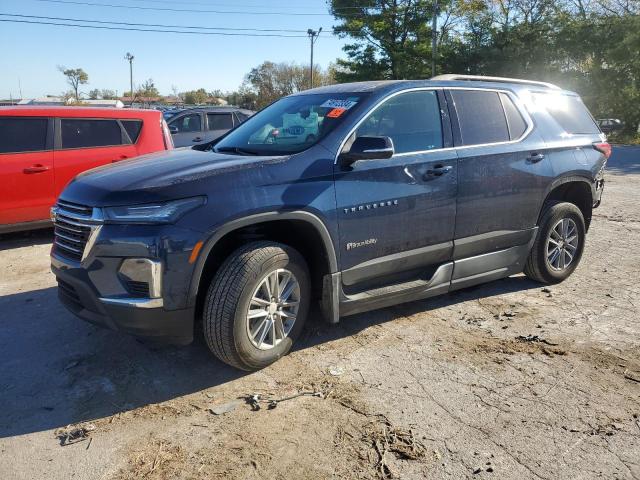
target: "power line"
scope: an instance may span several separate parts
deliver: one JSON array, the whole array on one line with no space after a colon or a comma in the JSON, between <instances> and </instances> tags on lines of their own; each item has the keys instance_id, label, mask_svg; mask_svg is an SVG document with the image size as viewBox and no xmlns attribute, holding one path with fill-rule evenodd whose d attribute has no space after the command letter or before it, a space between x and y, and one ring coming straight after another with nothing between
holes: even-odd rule
<instances>
[{"instance_id":1,"label":"power line","mask_svg":"<svg viewBox=\"0 0 640 480\"><path fill-rule=\"evenodd\" d=\"M44 20L51 20L71 22L96 23L98 24L119 25L141 27L150 27L173 28L185 29L204 30L238 31L259 32L272 32L295 33L306 33L308 30L278 29L241 28L225 27L210 27L183 25L155 24L137 23L97 20L60 17L37 16L33 15L14 14L0 13L0 16L24 18Z\"/></svg>"},{"instance_id":2,"label":"power line","mask_svg":"<svg viewBox=\"0 0 640 480\"><path fill-rule=\"evenodd\" d=\"M245 15L262 15L285 16L333 16L329 13L312 13L298 12L268 11L245 11L190 9L182 9L163 7L156 7L102 3L98 3L70 0L36 0L34 1L62 4L117 8L142 10L161 11L179 12L200 13L230 14Z\"/></svg>"},{"instance_id":3,"label":"power line","mask_svg":"<svg viewBox=\"0 0 640 480\"><path fill-rule=\"evenodd\" d=\"M196 5L214 7L218 7L220 6L225 7L230 6L247 8L262 7L265 5L263 4L238 4L234 1L231 5L227 3L223 4L214 4L207 2L184 1L180 1L180 5ZM175 0L129 0L131 1L151 3L166 4L174 5L176 4ZM348 10L359 10L375 7L365 7L350 6L346 7L333 7L333 10L337 11ZM290 8L283 6L274 6L274 8L285 9Z\"/></svg>"},{"instance_id":4,"label":"power line","mask_svg":"<svg viewBox=\"0 0 640 480\"><path fill-rule=\"evenodd\" d=\"M49 25L67 27L91 29L126 31L166 33L198 35L229 36L260 37L300 38L304 38L307 35L286 35L271 33L242 33L220 32L187 31L173 30L151 29L117 27L117 26L112 27L97 25L85 25L66 23L53 22L10 19L0 19L0 22L9 23L15 23L41 25Z\"/></svg>"}]
</instances>

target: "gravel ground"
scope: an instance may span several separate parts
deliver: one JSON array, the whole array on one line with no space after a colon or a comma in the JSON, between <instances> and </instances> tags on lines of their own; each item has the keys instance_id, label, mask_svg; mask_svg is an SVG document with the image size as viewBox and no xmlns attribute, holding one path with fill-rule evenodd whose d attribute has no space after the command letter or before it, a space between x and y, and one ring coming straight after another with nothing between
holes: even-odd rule
<instances>
[{"instance_id":1,"label":"gravel ground","mask_svg":"<svg viewBox=\"0 0 640 480\"><path fill-rule=\"evenodd\" d=\"M618 147L611 159L603 205L596 210L581 266L567 282L545 289L520 275L453 294L348 318L336 327L312 322L295 352L260 373L242 374L213 359L201 341L186 348L151 347L115 332L99 329L74 318L57 302L54 278L49 270L50 231L5 236L0 241L0 475L5 479L341 478L480 478L521 479L640 478L640 180L640 148ZM261 394L263 399L282 398L301 391L311 393L254 411L246 396ZM86 440L62 447L64 432L83 427L90 431Z\"/></svg>"}]
</instances>

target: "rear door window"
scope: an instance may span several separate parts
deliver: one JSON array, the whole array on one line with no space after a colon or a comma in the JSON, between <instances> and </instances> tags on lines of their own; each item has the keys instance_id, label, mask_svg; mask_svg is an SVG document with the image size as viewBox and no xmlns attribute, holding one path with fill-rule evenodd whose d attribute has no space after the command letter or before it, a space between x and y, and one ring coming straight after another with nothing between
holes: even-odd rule
<instances>
[{"instance_id":1,"label":"rear door window","mask_svg":"<svg viewBox=\"0 0 640 480\"><path fill-rule=\"evenodd\" d=\"M222 114L216 113L207 113L208 123L208 130L228 130L233 128L233 121L231 113L226 113Z\"/></svg>"},{"instance_id":2,"label":"rear door window","mask_svg":"<svg viewBox=\"0 0 640 480\"><path fill-rule=\"evenodd\" d=\"M498 92L475 90L452 90L451 95L454 101L460 127L463 145L474 145L495 143L509 141L510 137L507 122Z\"/></svg>"},{"instance_id":3,"label":"rear door window","mask_svg":"<svg viewBox=\"0 0 640 480\"><path fill-rule=\"evenodd\" d=\"M376 108L356 131L356 137L367 136L387 136L392 139L396 153L405 153L431 150L443 147L443 137L440 110L436 91L426 90L405 93L394 96Z\"/></svg>"},{"instance_id":4,"label":"rear door window","mask_svg":"<svg viewBox=\"0 0 640 480\"><path fill-rule=\"evenodd\" d=\"M41 151L46 149L47 132L48 122L48 118L6 117L0 117L0 153L19 153Z\"/></svg>"},{"instance_id":5,"label":"rear door window","mask_svg":"<svg viewBox=\"0 0 640 480\"><path fill-rule=\"evenodd\" d=\"M579 96L554 93L536 93L534 96L535 105L544 107L548 112L565 131L570 134L599 134L600 130L595 121L582 101Z\"/></svg>"},{"instance_id":6,"label":"rear door window","mask_svg":"<svg viewBox=\"0 0 640 480\"><path fill-rule=\"evenodd\" d=\"M127 133L132 143L136 143L141 131L143 122L140 120L120 120Z\"/></svg>"},{"instance_id":7,"label":"rear door window","mask_svg":"<svg viewBox=\"0 0 640 480\"><path fill-rule=\"evenodd\" d=\"M119 145L123 144L122 131L117 121L109 119L61 119L61 136L63 149L82 148L110 146Z\"/></svg>"}]
</instances>

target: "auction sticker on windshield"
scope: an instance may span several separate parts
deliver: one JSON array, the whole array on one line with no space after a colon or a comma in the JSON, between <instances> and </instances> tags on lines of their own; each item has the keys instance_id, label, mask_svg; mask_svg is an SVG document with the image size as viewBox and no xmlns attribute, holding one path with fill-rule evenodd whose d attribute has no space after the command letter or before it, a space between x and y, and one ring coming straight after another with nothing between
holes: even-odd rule
<instances>
[{"instance_id":1,"label":"auction sticker on windshield","mask_svg":"<svg viewBox=\"0 0 640 480\"><path fill-rule=\"evenodd\" d=\"M326 117L331 118L337 118L341 116L346 110L345 108L335 108L331 110L331 111L327 113Z\"/></svg>"},{"instance_id":2,"label":"auction sticker on windshield","mask_svg":"<svg viewBox=\"0 0 640 480\"><path fill-rule=\"evenodd\" d=\"M357 104L357 102L348 99L344 100L338 99L328 99L320 106L322 107L331 108L335 109L340 108L347 110L351 108Z\"/></svg>"}]
</instances>

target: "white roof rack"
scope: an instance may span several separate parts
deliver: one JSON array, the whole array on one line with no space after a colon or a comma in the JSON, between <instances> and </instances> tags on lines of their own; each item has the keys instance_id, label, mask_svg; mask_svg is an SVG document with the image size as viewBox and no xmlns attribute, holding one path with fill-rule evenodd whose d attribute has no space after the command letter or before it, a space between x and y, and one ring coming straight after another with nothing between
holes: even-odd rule
<instances>
[{"instance_id":1,"label":"white roof rack","mask_svg":"<svg viewBox=\"0 0 640 480\"><path fill-rule=\"evenodd\" d=\"M431 80L467 81L481 81L486 82L509 83L537 86L557 90L561 90L561 88L556 85L550 83L537 81L519 79L502 77L471 75L446 74L440 75L431 78Z\"/></svg>"}]
</instances>

